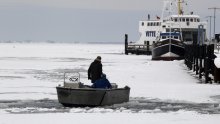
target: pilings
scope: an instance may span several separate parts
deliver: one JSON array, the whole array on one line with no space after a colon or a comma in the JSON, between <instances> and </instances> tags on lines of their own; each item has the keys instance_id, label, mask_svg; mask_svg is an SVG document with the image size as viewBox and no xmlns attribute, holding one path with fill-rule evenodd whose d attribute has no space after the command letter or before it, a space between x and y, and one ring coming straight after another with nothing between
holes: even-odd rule
<instances>
[{"instance_id":1,"label":"pilings","mask_svg":"<svg viewBox=\"0 0 220 124\"><path fill-rule=\"evenodd\" d=\"M199 25L198 28L198 37L197 41L193 41L193 44L186 44L185 47L185 63L189 69L196 73L196 75L199 75L199 79L205 78L205 83L212 83L212 79L210 75L214 75L212 77L215 76L215 67L214 60L216 57L214 53L214 48L215 48L214 44L205 44L205 32L204 27L203 25ZM216 80L214 80L215 81L216 83ZM215 79L215 77L213 78Z\"/></svg>"},{"instance_id":2,"label":"pilings","mask_svg":"<svg viewBox=\"0 0 220 124\"><path fill-rule=\"evenodd\" d=\"M205 44L201 45L197 44L192 44L188 45L185 45L185 63L189 69L194 71L197 74L195 75L199 75L199 77L201 80L203 76L205 79L205 83L212 83L212 78L209 76L212 75L214 76L215 66L214 64L214 60L216 57L214 53L214 44L207 45Z\"/></svg>"},{"instance_id":3,"label":"pilings","mask_svg":"<svg viewBox=\"0 0 220 124\"><path fill-rule=\"evenodd\" d=\"M218 54L220 50L220 34L215 34L216 47L216 49L218 50Z\"/></svg>"}]
</instances>

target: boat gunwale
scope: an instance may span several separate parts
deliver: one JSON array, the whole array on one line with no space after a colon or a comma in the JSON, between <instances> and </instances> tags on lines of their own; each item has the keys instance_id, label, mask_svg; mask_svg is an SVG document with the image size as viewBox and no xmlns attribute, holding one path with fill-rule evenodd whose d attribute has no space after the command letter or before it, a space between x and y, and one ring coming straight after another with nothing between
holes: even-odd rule
<instances>
[{"instance_id":1,"label":"boat gunwale","mask_svg":"<svg viewBox=\"0 0 220 124\"><path fill-rule=\"evenodd\" d=\"M123 88L116 88L110 89L96 88L72 88L66 87L58 86L55 88L59 89L70 90L85 91L108 91L121 90L130 90L130 87L126 86Z\"/></svg>"}]
</instances>

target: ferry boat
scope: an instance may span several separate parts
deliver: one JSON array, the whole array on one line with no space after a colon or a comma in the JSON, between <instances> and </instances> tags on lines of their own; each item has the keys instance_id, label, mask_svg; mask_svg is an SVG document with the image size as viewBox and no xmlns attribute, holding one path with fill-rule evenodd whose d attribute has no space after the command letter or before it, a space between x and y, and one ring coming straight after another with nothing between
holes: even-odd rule
<instances>
[{"instance_id":1,"label":"ferry boat","mask_svg":"<svg viewBox=\"0 0 220 124\"><path fill-rule=\"evenodd\" d=\"M207 22L202 22L199 16L200 15L196 15L192 12L185 12L183 8L188 6L187 1L185 0L168 0L170 1L165 0L164 3L163 9L161 17L162 18L158 17L154 20L150 20L150 17L148 17L148 20L139 22L139 31L141 35L139 40L137 42L128 44L128 50L132 48L135 49L141 49L145 48L139 45L148 46L148 50L152 53L152 60L167 60L182 59L184 55L184 44L189 43L197 42L198 38L198 34L199 26L203 32L204 38L208 38L206 36Z\"/></svg>"}]
</instances>

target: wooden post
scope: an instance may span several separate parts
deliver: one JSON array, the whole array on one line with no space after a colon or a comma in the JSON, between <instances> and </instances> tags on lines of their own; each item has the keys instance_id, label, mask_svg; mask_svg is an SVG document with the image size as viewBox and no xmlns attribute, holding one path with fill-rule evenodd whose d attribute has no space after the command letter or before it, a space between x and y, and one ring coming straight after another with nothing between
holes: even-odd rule
<instances>
[{"instance_id":1,"label":"wooden post","mask_svg":"<svg viewBox=\"0 0 220 124\"><path fill-rule=\"evenodd\" d=\"M193 51L192 53L193 59L193 72L196 71L196 45L194 43L193 47Z\"/></svg>"},{"instance_id":2,"label":"wooden post","mask_svg":"<svg viewBox=\"0 0 220 124\"><path fill-rule=\"evenodd\" d=\"M149 48L149 41L147 41L147 51L151 50Z\"/></svg>"},{"instance_id":3,"label":"wooden post","mask_svg":"<svg viewBox=\"0 0 220 124\"><path fill-rule=\"evenodd\" d=\"M196 63L195 61L196 65L196 75L200 73L198 72L199 70L199 62L198 64L199 56L199 45L196 45Z\"/></svg>"},{"instance_id":4,"label":"wooden post","mask_svg":"<svg viewBox=\"0 0 220 124\"><path fill-rule=\"evenodd\" d=\"M205 59L204 64L205 62L205 69L204 67L205 73L205 83L208 83L209 79L208 80L209 75L208 77L209 73L208 72L208 57L206 55Z\"/></svg>"},{"instance_id":5,"label":"wooden post","mask_svg":"<svg viewBox=\"0 0 220 124\"><path fill-rule=\"evenodd\" d=\"M204 61L204 51L205 45L201 45L203 46L200 46L200 57L199 55L200 63L199 67L200 65L199 70L199 78L201 79L202 78L202 74L204 71L203 63Z\"/></svg>"},{"instance_id":6,"label":"wooden post","mask_svg":"<svg viewBox=\"0 0 220 124\"><path fill-rule=\"evenodd\" d=\"M189 56L190 70L194 69L193 68L193 45L190 45L189 50L188 48L189 52L188 50Z\"/></svg>"},{"instance_id":7,"label":"wooden post","mask_svg":"<svg viewBox=\"0 0 220 124\"><path fill-rule=\"evenodd\" d=\"M125 54L128 55L128 34L125 34Z\"/></svg>"},{"instance_id":8,"label":"wooden post","mask_svg":"<svg viewBox=\"0 0 220 124\"><path fill-rule=\"evenodd\" d=\"M211 44L210 47L210 66L211 64L210 72L213 76L214 74L214 69L215 67L214 60L216 57L215 53L214 55L214 51L215 47L214 49L214 44Z\"/></svg>"}]
</instances>

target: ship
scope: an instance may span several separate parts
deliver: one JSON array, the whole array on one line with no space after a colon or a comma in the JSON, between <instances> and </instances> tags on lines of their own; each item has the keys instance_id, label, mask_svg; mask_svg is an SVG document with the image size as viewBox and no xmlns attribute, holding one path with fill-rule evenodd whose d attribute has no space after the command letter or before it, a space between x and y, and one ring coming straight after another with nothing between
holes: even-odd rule
<instances>
[{"instance_id":1,"label":"ship","mask_svg":"<svg viewBox=\"0 0 220 124\"><path fill-rule=\"evenodd\" d=\"M207 22L203 21L201 21L200 16L193 13L192 11L190 12L185 11L184 8L188 6L188 2L185 0L165 0L164 4L161 17L156 16L156 19L151 20L149 14L148 16L148 20L144 21L139 21L139 25L140 39L137 41L133 43L129 43L127 47L131 52L133 48L136 51L142 50L148 48L147 51L151 53L152 55L152 60L168 60L183 59L185 50L184 47L185 44L190 44L199 40L199 36L197 35L201 35L198 30L202 31L202 35L204 35L204 38L207 39L206 32L207 26ZM141 46L146 46L144 47L139 47Z\"/></svg>"}]
</instances>

